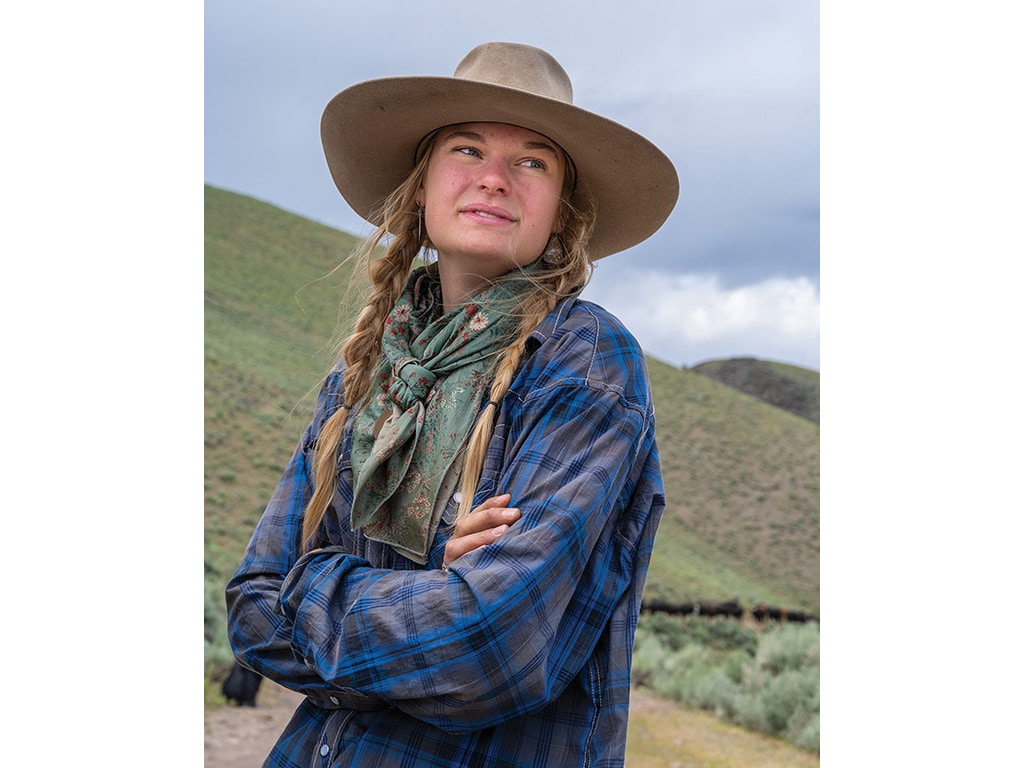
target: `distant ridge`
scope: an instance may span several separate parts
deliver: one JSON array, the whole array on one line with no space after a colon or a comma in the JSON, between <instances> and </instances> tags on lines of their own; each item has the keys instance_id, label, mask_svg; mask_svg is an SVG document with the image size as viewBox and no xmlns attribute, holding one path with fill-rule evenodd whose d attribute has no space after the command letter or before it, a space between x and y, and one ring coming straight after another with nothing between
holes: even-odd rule
<instances>
[{"instance_id":1,"label":"distant ridge","mask_svg":"<svg viewBox=\"0 0 1024 768\"><path fill-rule=\"evenodd\" d=\"M820 424L820 377L817 372L787 364L767 361L749 357L738 357L724 360L710 361L691 367L696 372L739 390L811 421L816 424Z\"/></svg>"}]
</instances>

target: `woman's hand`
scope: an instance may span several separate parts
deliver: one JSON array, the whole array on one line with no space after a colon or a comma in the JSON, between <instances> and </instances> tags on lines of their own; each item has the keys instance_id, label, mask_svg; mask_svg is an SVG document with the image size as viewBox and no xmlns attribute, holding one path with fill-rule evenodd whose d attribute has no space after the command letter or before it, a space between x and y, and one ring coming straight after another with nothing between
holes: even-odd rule
<instances>
[{"instance_id":1,"label":"woman's hand","mask_svg":"<svg viewBox=\"0 0 1024 768\"><path fill-rule=\"evenodd\" d=\"M513 523L521 516L520 509L508 507L512 496L507 493L487 499L455 524L453 535L446 545L442 566L445 571L449 565L460 557L482 546L492 543Z\"/></svg>"}]
</instances>

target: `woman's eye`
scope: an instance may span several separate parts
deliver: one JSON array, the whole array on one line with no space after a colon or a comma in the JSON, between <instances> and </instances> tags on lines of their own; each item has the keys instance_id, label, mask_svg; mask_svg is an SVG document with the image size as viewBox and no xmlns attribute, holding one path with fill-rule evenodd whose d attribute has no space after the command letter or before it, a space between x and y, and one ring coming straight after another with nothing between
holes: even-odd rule
<instances>
[{"instance_id":1,"label":"woman's eye","mask_svg":"<svg viewBox=\"0 0 1024 768\"><path fill-rule=\"evenodd\" d=\"M456 147L453 151L459 152L465 154L469 156L478 157L480 156L480 152L476 149L472 147Z\"/></svg>"},{"instance_id":2,"label":"woman's eye","mask_svg":"<svg viewBox=\"0 0 1024 768\"><path fill-rule=\"evenodd\" d=\"M546 165L541 161L533 158L530 158L522 162L523 164L530 168L545 169Z\"/></svg>"}]
</instances>

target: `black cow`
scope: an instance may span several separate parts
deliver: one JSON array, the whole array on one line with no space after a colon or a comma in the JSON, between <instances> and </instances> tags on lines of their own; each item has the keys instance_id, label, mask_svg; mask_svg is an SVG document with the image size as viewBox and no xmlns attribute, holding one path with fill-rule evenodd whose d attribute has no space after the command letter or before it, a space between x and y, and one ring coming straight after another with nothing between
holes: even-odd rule
<instances>
[{"instance_id":1,"label":"black cow","mask_svg":"<svg viewBox=\"0 0 1024 768\"><path fill-rule=\"evenodd\" d=\"M239 706L256 706L256 696L263 678L259 674L248 669L235 662L229 674L222 684L222 693L229 702L233 702Z\"/></svg>"},{"instance_id":2,"label":"black cow","mask_svg":"<svg viewBox=\"0 0 1024 768\"><path fill-rule=\"evenodd\" d=\"M737 599L717 604L714 608L714 613L711 615L722 616L726 616L737 619L742 617L743 613L743 609Z\"/></svg>"},{"instance_id":3,"label":"black cow","mask_svg":"<svg viewBox=\"0 0 1024 768\"><path fill-rule=\"evenodd\" d=\"M641 606L642 610L650 612L660 612L672 615L687 615L700 613L700 605L693 603L683 603L679 604L656 600L644 601Z\"/></svg>"},{"instance_id":4,"label":"black cow","mask_svg":"<svg viewBox=\"0 0 1024 768\"><path fill-rule=\"evenodd\" d=\"M785 621L787 617L787 613L786 609L773 606L767 606L762 603L756 605L752 612L753 617L760 622L767 620L781 621Z\"/></svg>"}]
</instances>

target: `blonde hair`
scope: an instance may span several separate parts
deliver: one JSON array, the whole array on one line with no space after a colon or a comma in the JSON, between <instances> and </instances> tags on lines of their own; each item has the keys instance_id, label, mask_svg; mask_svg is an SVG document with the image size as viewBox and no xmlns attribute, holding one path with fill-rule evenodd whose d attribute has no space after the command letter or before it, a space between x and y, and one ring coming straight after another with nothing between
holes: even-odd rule
<instances>
[{"instance_id":1,"label":"blonde hair","mask_svg":"<svg viewBox=\"0 0 1024 768\"><path fill-rule=\"evenodd\" d=\"M312 548L317 530L336 491L336 458L351 408L366 398L379 365L384 324L406 284L407 278L420 249L432 247L422 225L421 214L415 199L426 172L436 134L428 137L413 171L382 205L382 225L362 244L357 257L365 264L371 284L369 299L340 351L346 366L343 378L345 402L323 425L314 447L314 492L306 508L302 532L303 549ZM563 152L566 170L558 222L564 256L552 264L542 260L543 272L532 280L533 287L522 299L518 328L511 341L498 353L488 401L468 438L460 487L461 496L457 520L471 511L498 405L509 389L524 354L529 335L562 299L578 293L589 280L593 270L587 249L596 214L592 200L573 190L572 160ZM373 255L386 240L384 255L373 259Z\"/></svg>"}]
</instances>

